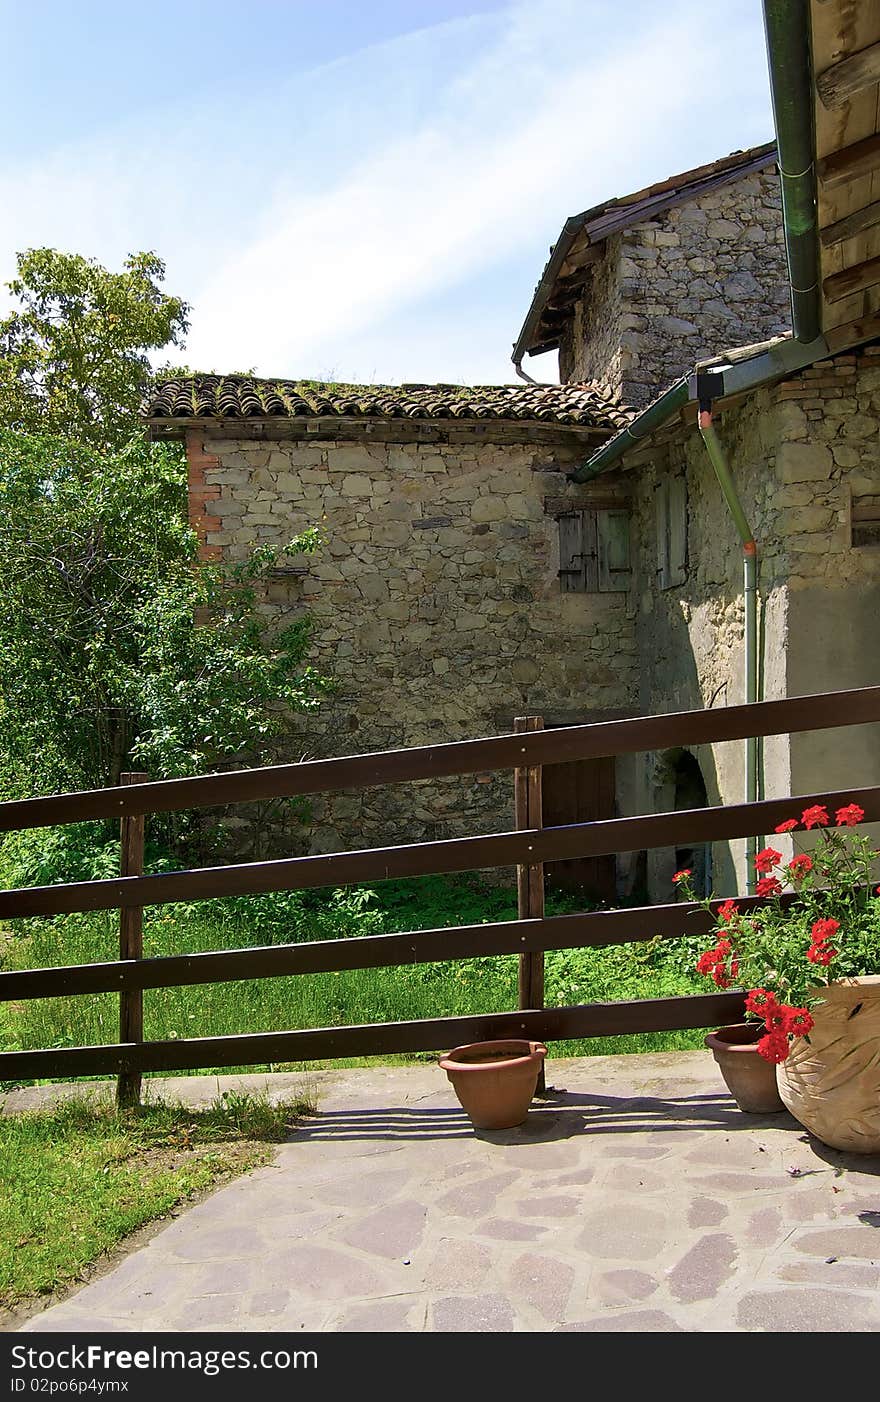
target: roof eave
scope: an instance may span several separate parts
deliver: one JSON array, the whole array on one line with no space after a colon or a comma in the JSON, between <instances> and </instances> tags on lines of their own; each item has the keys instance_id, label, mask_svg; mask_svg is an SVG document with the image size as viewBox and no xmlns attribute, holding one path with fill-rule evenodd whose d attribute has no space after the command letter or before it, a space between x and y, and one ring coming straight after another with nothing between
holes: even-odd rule
<instances>
[{"instance_id":1,"label":"roof eave","mask_svg":"<svg viewBox=\"0 0 880 1402\"><path fill-rule=\"evenodd\" d=\"M452 428L477 430L485 437L494 429L537 431L575 436L581 441L604 443L612 431L609 426L568 423L560 420L493 417L425 417L403 416L390 417L374 416L282 416L224 417L204 415L191 417L145 417L144 424L151 439L164 441L183 438L187 432L200 429L221 430L230 438L243 433L248 436L264 433L269 427L282 431L280 435L294 437L297 426L313 433L342 433L354 429L362 431L381 428L391 431L403 427L428 429L436 433Z\"/></svg>"},{"instance_id":2,"label":"roof eave","mask_svg":"<svg viewBox=\"0 0 880 1402\"><path fill-rule=\"evenodd\" d=\"M511 357L514 365L520 366L525 355L537 352L527 343L532 341L550 294L575 238L583 228L590 212L567 218L552 251L534 295ZM551 349L556 347L546 346L540 349Z\"/></svg>"},{"instance_id":3,"label":"roof eave","mask_svg":"<svg viewBox=\"0 0 880 1402\"><path fill-rule=\"evenodd\" d=\"M720 356L709 362L698 362L690 373L677 381L628 425L600 448L573 474L573 481L586 482L612 469L639 446L644 446L655 432L666 426L692 402L707 396L722 409L726 399L773 383L833 354L825 338L821 336L807 344L791 340L781 341L751 357L725 363Z\"/></svg>"}]
</instances>

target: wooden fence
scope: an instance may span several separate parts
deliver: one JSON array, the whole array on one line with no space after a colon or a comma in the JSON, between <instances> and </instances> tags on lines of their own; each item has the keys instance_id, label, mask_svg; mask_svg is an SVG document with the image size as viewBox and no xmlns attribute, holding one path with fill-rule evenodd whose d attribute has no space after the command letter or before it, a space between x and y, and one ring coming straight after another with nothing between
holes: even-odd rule
<instances>
[{"instance_id":1,"label":"wooden fence","mask_svg":"<svg viewBox=\"0 0 880 1402\"><path fill-rule=\"evenodd\" d=\"M0 1053L0 1080L115 1074L122 1102L138 1098L141 1073L447 1049L459 1042L507 1036L552 1040L712 1026L741 1017L743 994L735 992L550 1008L543 1008L543 951L598 946L708 932L712 917L689 903L545 917L542 870L544 862L663 847L694 845L763 834L804 806L861 804L867 821L880 820L880 786L549 828L541 827L541 768L569 761L880 721L880 686L748 705L545 730L536 716L519 720L514 733L498 737L160 782L132 773L120 787L0 803L0 832L111 817L122 820L122 871L119 878L0 892L0 920L119 908L121 959L103 963L0 973L0 1001L112 992L120 993L120 1042L110 1045ZM500 770L515 770L516 832L143 876L143 829L147 814ZM519 1010L462 1017L144 1042L141 1000L145 989L510 954L520 954ZM148 905L510 866L518 866L518 920L366 937L143 959L140 916Z\"/></svg>"}]
</instances>

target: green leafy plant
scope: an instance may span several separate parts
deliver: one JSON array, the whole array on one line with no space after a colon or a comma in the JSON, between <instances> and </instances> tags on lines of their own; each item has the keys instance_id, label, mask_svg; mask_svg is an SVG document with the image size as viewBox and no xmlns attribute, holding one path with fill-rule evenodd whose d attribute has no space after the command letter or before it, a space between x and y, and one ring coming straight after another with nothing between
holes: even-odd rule
<instances>
[{"instance_id":1,"label":"green leafy plant","mask_svg":"<svg viewBox=\"0 0 880 1402\"><path fill-rule=\"evenodd\" d=\"M14 300L14 310L0 322L0 423L21 432L56 434L101 448L120 448L138 429L138 407L152 374L148 352L181 343L188 326L189 307L182 299L165 294L161 288L166 266L154 252L136 252L125 259L122 272L112 273L92 259L46 247L27 250L17 256L17 277L6 285Z\"/></svg>"},{"instance_id":2,"label":"green leafy plant","mask_svg":"<svg viewBox=\"0 0 880 1402\"><path fill-rule=\"evenodd\" d=\"M0 617L0 791L8 797L116 784L123 769L144 769L155 777L172 777L269 759L275 742L290 733L293 714L314 710L333 683L306 663L312 623L304 611L272 624L260 607L260 584L281 552L261 547L239 563L197 565L195 537L185 520L185 465L177 449L134 441L118 452L101 454L82 444L0 430L0 580L5 598ZM290 541L284 554L312 553L321 539L312 529Z\"/></svg>"},{"instance_id":3,"label":"green leafy plant","mask_svg":"<svg viewBox=\"0 0 880 1402\"><path fill-rule=\"evenodd\" d=\"M717 987L746 986L746 1016L765 1028L757 1049L768 1062L784 1062L795 1038L808 1037L814 1021L810 1009L822 1001L821 989L833 980L870 974L880 967L880 888L871 889L871 870L876 853L868 837L847 831L862 822L865 812L855 803L837 809L833 828L826 807L814 805L776 827L776 834L790 834L800 827L820 832L818 845L784 863L782 854L770 845L755 856L758 879L755 893L767 903L744 912L733 898L726 901L714 912L716 944L697 959L697 972L711 978ZM687 869L672 879L689 900L696 900ZM713 896L696 902L703 909L712 911Z\"/></svg>"}]
</instances>

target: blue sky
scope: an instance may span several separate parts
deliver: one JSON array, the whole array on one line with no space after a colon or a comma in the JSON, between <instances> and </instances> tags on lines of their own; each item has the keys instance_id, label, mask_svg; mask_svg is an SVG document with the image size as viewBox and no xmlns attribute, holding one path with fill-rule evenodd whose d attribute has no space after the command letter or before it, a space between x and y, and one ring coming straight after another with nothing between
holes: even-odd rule
<instances>
[{"instance_id":1,"label":"blue sky","mask_svg":"<svg viewBox=\"0 0 880 1402\"><path fill-rule=\"evenodd\" d=\"M83 253L116 267L128 251L154 248L168 263L167 287L193 303L192 330L182 358L197 368L364 381L509 382L510 351L551 245L568 214L772 136L760 0L706 6L705 0L364 0L154 1L138 8L121 0L0 0L5 120L0 126L0 282L12 275L16 250L44 244ZM556 357L526 360L535 378L556 379Z\"/></svg>"}]
</instances>

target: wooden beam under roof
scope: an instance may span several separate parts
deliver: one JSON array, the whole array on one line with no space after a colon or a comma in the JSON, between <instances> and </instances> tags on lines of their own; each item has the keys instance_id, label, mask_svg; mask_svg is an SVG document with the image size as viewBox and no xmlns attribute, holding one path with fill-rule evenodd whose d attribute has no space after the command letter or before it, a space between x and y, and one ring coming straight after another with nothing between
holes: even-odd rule
<instances>
[{"instance_id":1,"label":"wooden beam under roof","mask_svg":"<svg viewBox=\"0 0 880 1402\"><path fill-rule=\"evenodd\" d=\"M573 274L594 264L601 259L604 249L604 242L597 244L587 244L580 248L572 249L567 255L559 271L559 279L565 279Z\"/></svg>"},{"instance_id":2,"label":"wooden beam under roof","mask_svg":"<svg viewBox=\"0 0 880 1402\"><path fill-rule=\"evenodd\" d=\"M818 94L826 109L832 110L842 107L863 90L880 82L880 43L874 43L833 64L817 75L816 86Z\"/></svg>"},{"instance_id":3,"label":"wooden beam under roof","mask_svg":"<svg viewBox=\"0 0 880 1402\"><path fill-rule=\"evenodd\" d=\"M820 183L825 189L831 188L874 173L880 163L880 133L876 133L832 153L817 161L817 172Z\"/></svg>"},{"instance_id":4,"label":"wooden beam under roof","mask_svg":"<svg viewBox=\"0 0 880 1402\"><path fill-rule=\"evenodd\" d=\"M880 284L880 256L869 259L827 277L823 280L823 292L826 299L833 303L853 294L865 290L870 287Z\"/></svg>"},{"instance_id":5,"label":"wooden beam under roof","mask_svg":"<svg viewBox=\"0 0 880 1402\"><path fill-rule=\"evenodd\" d=\"M880 224L880 200L861 208L820 230L820 237L823 247L829 247L844 241Z\"/></svg>"},{"instance_id":6,"label":"wooden beam under roof","mask_svg":"<svg viewBox=\"0 0 880 1402\"><path fill-rule=\"evenodd\" d=\"M825 333L830 352L833 354L840 350L848 349L854 345L880 337L880 313L876 312L842 325L831 328Z\"/></svg>"}]
</instances>

